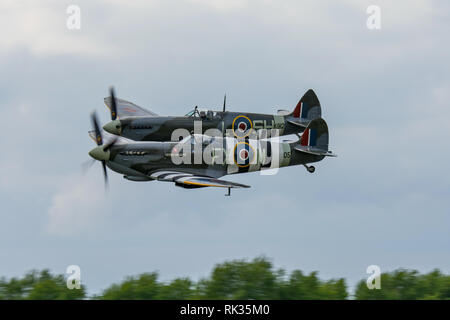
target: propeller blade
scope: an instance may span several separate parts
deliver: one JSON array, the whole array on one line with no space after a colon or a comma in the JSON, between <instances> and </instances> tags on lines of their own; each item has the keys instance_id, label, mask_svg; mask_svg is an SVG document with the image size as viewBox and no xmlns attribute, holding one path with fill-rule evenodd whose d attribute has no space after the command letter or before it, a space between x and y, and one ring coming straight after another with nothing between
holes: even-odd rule
<instances>
[{"instance_id":1,"label":"propeller blade","mask_svg":"<svg viewBox=\"0 0 450 320\"><path fill-rule=\"evenodd\" d=\"M97 145L99 146L103 144L103 140L98 122L98 120L95 111L91 114L91 119L92 123L95 133Z\"/></svg>"},{"instance_id":2,"label":"propeller blade","mask_svg":"<svg viewBox=\"0 0 450 320\"><path fill-rule=\"evenodd\" d=\"M82 175L85 175L87 172L92 166L94 164L96 160L92 159L88 160L82 163Z\"/></svg>"},{"instance_id":3,"label":"propeller blade","mask_svg":"<svg viewBox=\"0 0 450 320\"><path fill-rule=\"evenodd\" d=\"M112 120L116 120L117 116L117 106L114 92L114 88L110 86L111 107L111 118Z\"/></svg>"},{"instance_id":4,"label":"propeller blade","mask_svg":"<svg viewBox=\"0 0 450 320\"><path fill-rule=\"evenodd\" d=\"M103 139L100 128L97 116L95 110L91 115L91 120L95 133L95 139L97 143L98 147L103 145ZM108 188L108 177L106 165L106 161L102 159L102 165L106 191ZM96 160L94 160L89 163L87 162L82 165L83 169L83 174L90 168L95 161ZM117 142L118 138L117 136L113 141L104 146L104 151L108 150L110 148ZM96 150L98 148L94 148L91 152Z\"/></svg>"},{"instance_id":5,"label":"propeller blade","mask_svg":"<svg viewBox=\"0 0 450 320\"><path fill-rule=\"evenodd\" d=\"M104 161L102 161L103 172L104 174L105 187L107 190L108 186L108 178L106 166L106 162Z\"/></svg>"}]
</instances>

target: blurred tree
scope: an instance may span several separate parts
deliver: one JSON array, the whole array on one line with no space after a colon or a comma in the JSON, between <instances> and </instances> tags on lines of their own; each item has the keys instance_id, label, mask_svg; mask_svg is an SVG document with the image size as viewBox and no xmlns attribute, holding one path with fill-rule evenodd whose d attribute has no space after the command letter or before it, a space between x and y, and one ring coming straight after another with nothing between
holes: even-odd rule
<instances>
[{"instance_id":1,"label":"blurred tree","mask_svg":"<svg viewBox=\"0 0 450 320\"><path fill-rule=\"evenodd\" d=\"M158 299L167 300L184 300L191 299L194 295L193 284L190 279L186 278L182 278L180 279L176 279L166 285L162 286L158 295Z\"/></svg>"},{"instance_id":2,"label":"blurred tree","mask_svg":"<svg viewBox=\"0 0 450 320\"><path fill-rule=\"evenodd\" d=\"M304 275L301 270L294 270L291 274L290 278L283 287L281 297L282 299L303 300L332 299L347 299L347 287L344 279L330 280L326 282L322 282L318 277L316 272L312 272L308 275Z\"/></svg>"},{"instance_id":3,"label":"blurred tree","mask_svg":"<svg viewBox=\"0 0 450 320\"><path fill-rule=\"evenodd\" d=\"M202 285L199 287L198 298L211 299L278 299L278 293L277 278L272 269L272 263L265 258L256 258L250 262L242 260L235 260L216 265L211 275L211 278L203 281Z\"/></svg>"},{"instance_id":4,"label":"blurred tree","mask_svg":"<svg viewBox=\"0 0 450 320\"><path fill-rule=\"evenodd\" d=\"M103 296L97 297L101 299L114 300L123 300L132 299L141 300L156 299L161 289L161 285L157 282L158 274L154 272L155 273L146 273L142 274L137 277L128 277L125 281L120 284L114 284L105 290L102 295Z\"/></svg>"},{"instance_id":5,"label":"blurred tree","mask_svg":"<svg viewBox=\"0 0 450 320\"><path fill-rule=\"evenodd\" d=\"M421 275L415 270L398 269L390 273L383 273L381 276L381 289L368 290L365 280L361 280L356 287L355 296L356 299L377 299L400 300L425 299L450 299L450 276L443 275L439 270L434 270L430 273Z\"/></svg>"},{"instance_id":6,"label":"blurred tree","mask_svg":"<svg viewBox=\"0 0 450 320\"><path fill-rule=\"evenodd\" d=\"M320 289L319 299L323 299L342 300L347 299L348 295L347 290L347 286L345 280L346 279L341 278L337 280L330 280L322 284L321 288Z\"/></svg>"},{"instance_id":7,"label":"blurred tree","mask_svg":"<svg viewBox=\"0 0 450 320\"><path fill-rule=\"evenodd\" d=\"M272 262L263 256L250 261L240 260L233 260L216 265L208 278L193 282L188 278L179 278L167 283L158 282L158 273L146 273L133 277L128 277L121 283L112 285L103 291L102 295L91 297L95 299L199 299L253 299L257 300L272 299L348 299L347 284L344 279L320 280L316 271L306 274L299 270L295 270L288 275L284 270L274 270ZM381 290L369 290L366 285L366 280L361 280L356 287L355 294L355 299L450 299L450 276L444 275L438 269L423 275L414 270L399 269L389 273L382 273L381 278ZM47 270L29 272L22 278L0 279L0 299L86 299L86 291L84 286L80 289L69 290L66 286L66 281L64 275L53 275Z\"/></svg>"},{"instance_id":8,"label":"blurred tree","mask_svg":"<svg viewBox=\"0 0 450 320\"><path fill-rule=\"evenodd\" d=\"M19 300L23 299L44 300L64 300L68 299L72 300L77 299L84 299L86 296L86 291L84 286L82 284L81 289L67 289L66 280L63 275L51 275L48 269L40 272L36 271L32 271L28 273L21 279L13 278L8 281L3 278L0 281L0 299L8 299Z\"/></svg>"}]
</instances>

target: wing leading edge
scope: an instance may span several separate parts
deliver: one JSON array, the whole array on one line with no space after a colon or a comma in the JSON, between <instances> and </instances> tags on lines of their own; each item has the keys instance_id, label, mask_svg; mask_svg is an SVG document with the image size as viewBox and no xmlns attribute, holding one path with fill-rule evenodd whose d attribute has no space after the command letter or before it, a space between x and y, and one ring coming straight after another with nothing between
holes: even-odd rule
<instances>
[{"instance_id":1,"label":"wing leading edge","mask_svg":"<svg viewBox=\"0 0 450 320\"><path fill-rule=\"evenodd\" d=\"M159 171L155 172L150 175L153 179L160 181L174 182L176 185L188 188L211 187L236 188L249 188L250 186L233 182L228 181L214 178L209 176L196 175L194 174L170 170L172 171Z\"/></svg>"}]
</instances>

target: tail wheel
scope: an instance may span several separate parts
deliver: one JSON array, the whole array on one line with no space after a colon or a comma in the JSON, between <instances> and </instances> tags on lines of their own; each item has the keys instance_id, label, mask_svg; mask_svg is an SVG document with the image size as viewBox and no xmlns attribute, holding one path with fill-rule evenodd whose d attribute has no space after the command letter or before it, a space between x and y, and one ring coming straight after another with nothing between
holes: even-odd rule
<instances>
[{"instance_id":1,"label":"tail wheel","mask_svg":"<svg viewBox=\"0 0 450 320\"><path fill-rule=\"evenodd\" d=\"M307 169L308 172L313 173L315 172L315 167L313 166L309 166Z\"/></svg>"}]
</instances>

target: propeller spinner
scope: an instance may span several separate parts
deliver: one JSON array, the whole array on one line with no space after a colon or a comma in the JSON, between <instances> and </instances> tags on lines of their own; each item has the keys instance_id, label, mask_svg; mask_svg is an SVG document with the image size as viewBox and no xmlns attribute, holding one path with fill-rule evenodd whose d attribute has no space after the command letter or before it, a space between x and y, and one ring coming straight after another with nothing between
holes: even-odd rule
<instances>
[{"instance_id":1,"label":"propeller spinner","mask_svg":"<svg viewBox=\"0 0 450 320\"><path fill-rule=\"evenodd\" d=\"M98 146L94 148L88 153L92 158L96 160L101 161L104 175L105 187L107 187L108 183L108 178L106 166L106 161L110 160L110 153L109 149L117 142L117 137L106 145L103 145L103 138L100 129L97 117L95 111L91 115L91 120L92 124L95 134L95 140Z\"/></svg>"}]
</instances>

